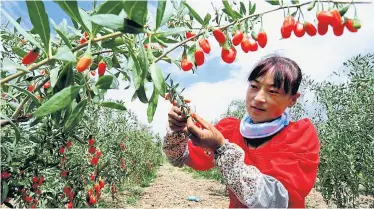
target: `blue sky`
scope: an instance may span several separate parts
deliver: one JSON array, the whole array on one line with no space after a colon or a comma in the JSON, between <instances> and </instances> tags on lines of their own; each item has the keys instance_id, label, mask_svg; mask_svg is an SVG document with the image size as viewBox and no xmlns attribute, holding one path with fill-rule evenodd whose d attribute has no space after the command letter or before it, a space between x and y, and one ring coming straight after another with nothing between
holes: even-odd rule
<instances>
[{"instance_id":1,"label":"blue sky","mask_svg":"<svg viewBox=\"0 0 374 209\"><path fill-rule=\"evenodd\" d=\"M244 53L239 45L237 58L233 64L225 64L220 57L220 47L212 36L209 39L212 50L210 54L206 56L205 64L199 68L196 74L189 72L183 72L175 66L160 62L159 66L165 74L172 73L172 78L186 89L183 95L192 100L192 105L196 107L197 113L209 121L216 119L227 109L229 103L234 99L244 99L247 87L246 78L255 63L268 54L277 53L295 60L300 66L302 71L317 81L323 81L329 78L330 74L342 67L343 62L355 55L369 53L374 53L374 25L372 21L374 17L374 4L356 5L363 27L356 33L350 33L346 29L341 37L335 37L330 27L327 35L311 37L306 35L301 39L292 35L290 39L280 40L280 29L283 19L283 12L280 11L263 15L264 28L268 35L268 44L264 49L260 48L257 52ZM147 119L146 112L147 106L139 101L130 102L133 92L133 88L127 90L111 90L107 98L122 99L127 102L127 107L136 112L140 120L146 123ZM2 1L0 5L16 19L22 15L22 21L21 25L28 29L32 28L29 18L25 1ZM167 113L171 107L169 103L160 98L154 121L150 124L154 131L164 135L167 123ZM212 4L219 8L223 5L217 0L210 1L188 0L189 4L203 17L208 13L213 13ZM64 13L57 4L51 1L44 1L48 15L58 24L65 18L71 23L70 19ZM260 0L252 1L257 3L257 13L276 8ZM154 21L156 1L150 1L148 17L151 25ZM306 19L311 22L315 22L315 10L308 12L304 7L303 12ZM92 1L79 1L79 6L84 9L92 9ZM170 55L177 59L181 55L181 50L177 50ZM347 17L353 17L354 10L350 9L347 13ZM127 86L122 83L121 88ZM4 18L0 21L4 24Z\"/></svg>"}]
</instances>

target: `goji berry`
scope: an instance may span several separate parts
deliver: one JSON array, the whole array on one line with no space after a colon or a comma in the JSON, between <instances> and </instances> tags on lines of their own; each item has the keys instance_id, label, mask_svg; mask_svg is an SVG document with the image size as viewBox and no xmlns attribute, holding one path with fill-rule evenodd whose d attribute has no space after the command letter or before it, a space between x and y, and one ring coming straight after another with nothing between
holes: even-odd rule
<instances>
[{"instance_id":1,"label":"goji berry","mask_svg":"<svg viewBox=\"0 0 374 209\"><path fill-rule=\"evenodd\" d=\"M67 208L73 208L73 202L71 200L69 203L68 201Z\"/></svg>"},{"instance_id":2,"label":"goji berry","mask_svg":"<svg viewBox=\"0 0 374 209\"><path fill-rule=\"evenodd\" d=\"M328 32L328 25L323 23L318 23L317 27L318 31L317 29L319 35L323 36L324 35Z\"/></svg>"},{"instance_id":3,"label":"goji berry","mask_svg":"<svg viewBox=\"0 0 374 209\"><path fill-rule=\"evenodd\" d=\"M59 149L59 153L62 154L65 152L65 147L62 147Z\"/></svg>"},{"instance_id":4,"label":"goji berry","mask_svg":"<svg viewBox=\"0 0 374 209\"><path fill-rule=\"evenodd\" d=\"M33 184L34 183L38 182L38 177L36 176L35 175L32 179Z\"/></svg>"},{"instance_id":5,"label":"goji berry","mask_svg":"<svg viewBox=\"0 0 374 209\"><path fill-rule=\"evenodd\" d=\"M72 141L69 141L66 145L67 148L70 148L72 145Z\"/></svg>"},{"instance_id":6,"label":"goji berry","mask_svg":"<svg viewBox=\"0 0 374 209\"><path fill-rule=\"evenodd\" d=\"M346 20L344 24L347 29L351 32L356 32L359 30L355 28L353 24L354 23L352 19L346 18Z\"/></svg>"},{"instance_id":7,"label":"goji berry","mask_svg":"<svg viewBox=\"0 0 374 209\"><path fill-rule=\"evenodd\" d=\"M225 43L226 39L226 37L224 33L219 29L215 29L213 32L213 34L218 43L222 44Z\"/></svg>"},{"instance_id":8,"label":"goji berry","mask_svg":"<svg viewBox=\"0 0 374 209\"><path fill-rule=\"evenodd\" d=\"M99 62L98 67L98 72L99 76L101 76L105 74L106 69L106 65L104 61L103 60Z\"/></svg>"},{"instance_id":9,"label":"goji berry","mask_svg":"<svg viewBox=\"0 0 374 209\"><path fill-rule=\"evenodd\" d=\"M282 25L281 30L281 34L283 39L288 39L291 35L292 31L288 30L286 30Z\"/></svg>"},{"instance_id":10,"label":"goji berry","mask_svg":"<svg viewBox=\"0 0 374 209\"><path fill-rule=\"evenodd\" d=\"M331 21L330 23L333 28L338 27L340 28L342 23L341 16L338 10L337 9L333 9L329 11L332 15ZM338 30L340 30L339 28Z\"/></svg>"},{"instance_id":11,"label":"goji berry","mask_svg":"<svg viewBox=\"0 0 374 209\"><path fill-rule=\"evenodd\" d=\"M86 56L81 57L76 65L76 67L78 71L78 72L82 72L86 70L92 63L92 59L91 56L90 56L84 55Z\"/></svg>"},{"instance_id":12,"label":"goji berry","mask_svg":"<svg viewBox=\"0 0 374 209\"><path fill-rule=\"evenodd\" d=\"M305 33L304 26L302 23L298 22L295 27L294 30L294 32L295 36L300 37L304 36Z\"/></svg>"},{"instance_id":13,"label":"goji berry","mask_svg":"<svg viewBox=\"0 0 374 209\"><path fill-rule=\"evenodd\" d=\"M80 37L79 43L82 44L86 43L87 41L87 39L83 37L81 39Z\"/></svg>"},{"instance_id":14,"label":"goji berry","mask_svg":"<svg viewBox=\"0 0 374 209\"><path fill-rule=\"evenodd\" d=\"M4 172L2 172L1 175L1 179L6 179L10 177L12 175L6 171Z\"/></svg>"},{"instance_id":15,"label":"goji berry","mask_svg":"<svg viewBox=\"0 0 374 209\"><path fill-rule=\"evenodd\" d=\"M34 89L34 86L33 85L29 85L28 88L28 89L31 93Z\"/></svg>"},{"instance_id":16,"label":"goji berry","mask_svg":"<svg viewBox=\"0 0 374 209\"><path fill-rule=\"evenodd\" d=\"M235 46L239 45L242 41L244 36L242 31L238 30L237 29L232 39L232 42L234 46Z\"/></svg>"},{"instance_id":17,"label":"goji berry","mask_svg":"<svg viewBox=\"0 0 374 209\"><path fill-rule=\"evenodd\" d=\"M97 149L93 146L90 146L88 150L88 151L90 154L94 154L96 150Z\"/></svg>"},{"instance_id":18,"label":"goji berry","mask_svg":"<svg viewBox=\"0 0 374 209\"><path fill-rule=\"evenodd\" d=\"M170 93L166 93L165 98L165 100L168 100L170 96ZM122 144L121 142L121 147L124 146L123 142Z\"/></svg>"},{"instance_id":19,"label":"goji berry","mask_svg":"<svg viewBox=\"0 0 374 209\"><path fill-rule=\"evenodd\" d=\"M197 49L195 52L195 62L197 66L200 66L204 64L204 53L201 49Z\"/></svg>"},{"instance_id":20,"label":"goji berry","mask_svg":"<svg viewBox=\"0 0 374 209\"><path fill-rule=\"evenodd\" d=\"M94 143L96 141L93 139L89 139L88 142L91 147Z\"/></svg>"},{"instance_id":21,"label":"goji berry","mask_svg":"<svg viewBox=\"0 0 374 209\"><path fill-rule=\"evenodd\" d=\"M43 85L44 89L48 89L50 86L50 81L47 82Z\"/></svg>"},{"instance_id":22,"label":"goji berry","mask_svg":"<svg viewBox=\"0 0 374 209\"><path fill-rule=\"evenodd\" d=\"M306 33L310 36L315 36L317 32L317 30L313 24L309 22L305 22L304 25L304 29Z\"/></svg>"},{"instance_id":23,"label":"goji berry","mask_svg":"<svg viewBox=\"0 0 374 209\"><path fill-rule=\"evenodd\" d=\"M89 203L92 204L96 204L97 200L96 202L96 197L92 196L90 196L89 199Z\"/></svg>"},{"instance_id":24,"label":"goji berry","mask_svg":"<svg viewBox=\"0 0 374 209\"><path fill-rule=\"evenodd\" d=\"M99 159L100 158L102 154L103 153L99 150L96 151L96 155Z\"/></svg>"},{"instance_id":25,"label":"goji berry","mask_svg":"<svg viewBox=\"0 0 374 209\"><path fill-rule=\"evenodd\" d=\"M331 23L333 18L333 14L329 11L325 11L324 10L320 11L317 15L318 24L319 23L326 25L330 24Z\"/></svg>"},{"instance_id":26,"label":"goji berry","mask_svg":"<svg viewBox=\"0 0 374 209\"><path fill-rule=\"evenodd\" d=\"M211 50L211 49L210 45L207 39L201 39L199 42L199 46L201 47L204 52L204 53L209 54Z\"/></svg>"},{"instance_id":27,"label":"goji berry","mask_svg":"<svg viewBox=\"0 0 374 209\"><path fill-rule=\"evenodd\" d=\"M265 31L261 28L260 33L259 31L257 39L258 45L262 48L264 48L266 46L267 42L267 35Z\"/></svg>"},{"instance_id":28,"label":"goji berry","mask_svg":"<svg viewBox=\"0 0 374 209\"><path fill-rule=\"evenodd\" d=\"M99 159L95 156L94 156L91 161L91 165L96 166L98 163Z\"/></svg>"},{"instance_id":29,"label":"goji berry","mask_svg":"<svg viewBox=\"0 0 374 209\"><path fill-rule=\"evenodd\" d=\"M37 48L35 48L31 50L24 56L22 60L22 64L30 64L34 62L38 57L39 55L40 49L36 47Z\"/></svg>"},{"instance_id":30,"label":"goji berry","mask_svg":"<svg viewBox=\"0 0 374 209\"><path fill-rule=\"evenodd\" d=\"M221 56L222 60L227 63L233 63L236 58L236 54L237 52L235 48L233 47L232 47L228 49L224 49L226 48L222 47Z\"/></svg>"},{"instance_id":31,"label":"goji berry","mask_svg":"<svg viewBox=\"0 0 374 209\"><path fill-rule=\"evenodd\" d=\"M186 59L182 59L181 63L181 67L183 71L187 71L191 70L193 66L192 62Z\"/></svg>"},{"instance_id":32,"label":"goji berry","mask_svg":"<svg viewBox=\"0 0 374 209\"><path fill-rule=\"evenodd\" d=\"M196 34L190 32L186 32L186 38L188 39L192 37L196 36Z\"/></svg>"},{"instance_id":33,"label":"goji berry","mask_svg":"<svg viewBox=\"0 0 374 209\"><path fill-rule=\"evenodd\" d=\"M341 36L343 34L344 30L344 24L341 24L338 26L333 27L333 32L335 36Z\"/></svg>"},{"instance_id":34,"label":"goji berry","mask_svg":"<svg viewBox=\"0 0 374 209\"><path fill-rule=\"evenodd\" d=\"M295 20L292 15L287 16L284 20L283 23L283 25L282 26L285 34L291 33L294 30L295 26Z\"/></svg>"},{"instance_id":35,"label":"goji berry","mask_svg":"<svg viewBox=\"0 0 374 209\"><path fill-rule=\"evenodd\" d=\"M104 188L105 184L103 180L101 178L99 181L100 188Z\"/></svg>"}]
</instances>

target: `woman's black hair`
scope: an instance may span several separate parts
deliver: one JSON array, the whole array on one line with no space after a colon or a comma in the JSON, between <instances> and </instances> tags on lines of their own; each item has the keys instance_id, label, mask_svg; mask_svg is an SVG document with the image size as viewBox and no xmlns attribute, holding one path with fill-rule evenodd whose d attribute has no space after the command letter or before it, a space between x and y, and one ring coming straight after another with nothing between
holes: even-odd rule
<instances>
[{"instance_id":1,"label":"woman's black hair","mask_svg":"<svg viewBox=\"0 0 374 209\"><path fill-rule=\"evenodd\" d=\"M279 89L283 87L284 91L288 94L291 90L291 95L295 95L299 88L302 79L302 75L301 70L297 63L289 58L283 57L279 55L270 55L256 64L254 68L248 77L248 81L252 81L266 74L270 69L274 75L274 83L275 87Z\"/></svg>"}]
</instances>

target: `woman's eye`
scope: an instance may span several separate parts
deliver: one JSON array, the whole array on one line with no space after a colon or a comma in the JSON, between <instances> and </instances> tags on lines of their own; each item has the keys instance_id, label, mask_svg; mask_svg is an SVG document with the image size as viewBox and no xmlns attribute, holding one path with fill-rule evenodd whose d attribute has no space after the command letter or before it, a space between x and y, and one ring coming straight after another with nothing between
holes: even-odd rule
<instances>
[{"instance_id":1,"label":"woman's eye","mask_svg":"<svg viewBox=\"0 0 374 209\"><path fill-rule=\"evenodd\" d=\"M254 89L258 87L254 85L250 85L252 89L253 87Z\"/></svg>"},{"instance_id":2,"label":"woman's eye","mask_svg":"<svg viewBox=\"0 0 374 209\"><path fill-rule=\"evenodd\" d=\"M279 92L274 90L269 90L269 93L275 94L279 94Z\"/></svg>"}]
</instances>

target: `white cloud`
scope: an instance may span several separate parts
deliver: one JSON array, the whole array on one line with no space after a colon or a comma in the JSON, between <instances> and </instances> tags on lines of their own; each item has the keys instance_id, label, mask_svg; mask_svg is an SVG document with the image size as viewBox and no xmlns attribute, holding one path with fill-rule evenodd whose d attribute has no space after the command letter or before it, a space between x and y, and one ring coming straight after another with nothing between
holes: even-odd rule
<instances>
[{"instance_id":1,"label":"white cloud","mask_svg":"<svg viewBox=\"0 0 374 209\"><path fill-rule=\"evenodd\" d=\"M239 45L237 48L238 53L236 61L230 65L220 61L221 71L230 71L230 76L216 83L204 82L195 83L187 88L184 93L184 96L192 100L191 105L196 106L197 113L209 121L216 119L226 110L230 102L234 99L244 99L247 85L246 79L254 64L264 56L275 52L295 60L306 74L311 75L314 80L321 81L327 79L327 76L340 67L345 60L360 53L374 53L374 25L370 23L374 18L374 4L364 5L356 5L362 24L362 28L356 33L351 33L345 29L343 36L339 37L334 36L330 27L328 34L322 37L318 35L311 37L305 35L302 39L293 36L289 39L280 41L280 29L283 19L283 12L280 11L268 14L263 17L264 24L264 28L268 35L268 44L264 49L260 48L258 52L243 53ZM167 114L171 107L168 102L160 98L158 107L153 121L150 125L152 126L154 131L164 135L167 124ZM212 7L210 1L201 1L193 0L188 2L203 18L207 12L212 13ZM135 111L141 121L147 124L146 105L137 100L128 104L128 108ZM219 56L222 51L212 35L209 39L212 49L211 53L207 55L206 64L207 66L215 64L210 61ZM121 91L113 91L109 91L109 97L114 98L120 98L130 102L133 90ZM194 80L193 76L180 71L176 66L166 67L165 72L173 72L173 76L181 76L186 80ZM275 7L261 1L256 1L257 5L257 12L261 12ZM310 12L303 10L306 19L313 22L315 15L315 9ZM351 18L354 12L351 8L348 13ZM215 5L221 4L221 1L213 1Z\"/></svg>"}]
</instances>

